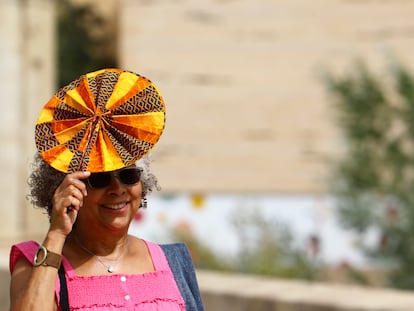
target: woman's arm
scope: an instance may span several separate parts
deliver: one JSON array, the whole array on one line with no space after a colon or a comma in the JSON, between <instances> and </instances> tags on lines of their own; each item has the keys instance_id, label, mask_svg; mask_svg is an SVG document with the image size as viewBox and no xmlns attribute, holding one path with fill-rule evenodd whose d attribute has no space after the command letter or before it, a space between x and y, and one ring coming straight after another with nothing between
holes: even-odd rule
<instances>
[{"instance_id":1,"label":"woman's arm","mask_svg":"<svg viewBox=\"0 0 414 311\"><path fill-rule=\"evenodd\" d=\"M56 267L39 265L35 267L23 257L16 264L11 276L10 291L10 311L48 311L57 310L57 304L55 298L55 286L58 271ZM77 173L68 174L56 190L53 197L51 219L49 230L42 245L49 251L61 255L66 238L71 231L76 220L79 209L82 207L83 197L87 195L85 184L80 180L86 178L91 174L88 172L75 172Z\"/></svg>"},{"instance_id":2,"label":"woman's arm","mask_svg":"<svg viewBox=\"0 0 414 311\"><path fill-rule=\"evenodd\" d=\"M55 286L57 274L57 268L50 266L44 266L42 265L35 267L23 257L16 263L11 276L10 291L10 310L29 310L33 311L40 310L57 310L57 304L55 298ZM49 232L43 244L48 250L58 254L62 253L65 237L55 233Z\"/></svg>"}]
</instances>

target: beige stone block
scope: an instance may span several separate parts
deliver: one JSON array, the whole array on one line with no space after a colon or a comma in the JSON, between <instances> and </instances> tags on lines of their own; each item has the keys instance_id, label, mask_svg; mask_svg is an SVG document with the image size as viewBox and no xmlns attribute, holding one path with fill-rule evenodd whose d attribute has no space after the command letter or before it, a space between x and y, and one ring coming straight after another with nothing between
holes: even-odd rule
<instances>
[{"instance_id":1,"label":"beige stone block","mask_svg":"<svg viewBox=\"0 0 414 311\"><path fill-rule=\"evenodd\" d=\"M120 12L120 58L122 66L146 75L158 85L167 102L167 127L158 147L154 151L155 165L164 181L165 191L199 191L310 192L327 191L328 161L342 153L345 146L336 123L333 105L321 81L321 74L324 70L339 73L349 70L349 66L356 57L364 58L377 72L383 70L389 54L394 55L413 67L411 48L414 44L410 30L413 26L410 10L414 10L414 3L407 1L384 2L368 1L349 1L333 2L328 0L260 1L206 1L202 5L195 1L175 1L141 2L124 0ZM182 178L178 183L173 172L178 170Z\"/></svg>"},{"instance_id":2,"label":"beige stone block","mask_svg":"<svg viewBox=\"0 0 414 311\"><path fill-rule=\"evenodd\" d=\"M0 62L3 69L0 73L0 90L2 95L0 121L0 140L1 144L0 165L2 176L0 183L0 241L3 246L22 238L33 237L41 230L43 235L47 229L47 221L44 216L39 213L33 213L26 199L27 190L26 185L29 164L34 153L34 128L36 120L41 108L55 91L54 73L55 59L54 54L55 50L54 41L55 32L54 27L55 23L53 10L54 2L49 0L15 1L0 1L0 39Z\"/></svg>"},{"instance_id":3,"label":"beige stone block","mask_svg":"<svg viewBox=\"0 0 414 311\"><path fill-rule=\"evenodd\" d=\"M0 127L2 135L9 133L14 134L18 132L19 120L19 113L21 110L21 94L18 82L20 77L21 69L21 44L20 35L22 31L22 26L20 22L20 15L19 6L17 1L1 1L0 6L0 66L2 69L0 72L0 90L2 97L0 104L2 111L0 115Z\"/></svg>"}]
</instances>

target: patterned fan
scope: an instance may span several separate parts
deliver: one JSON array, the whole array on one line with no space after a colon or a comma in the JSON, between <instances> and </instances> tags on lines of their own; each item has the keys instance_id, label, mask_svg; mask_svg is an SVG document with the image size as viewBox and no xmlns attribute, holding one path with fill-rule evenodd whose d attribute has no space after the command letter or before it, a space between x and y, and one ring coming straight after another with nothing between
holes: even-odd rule
<instances>
[{"instance_id":1,"label":"patterned fan","mask_svg":"<svg viewBox=\"0 0 414 311\"><path fill-rule=\"evenodd\" d=\"M163 98L154 84L146 78L135 73L118 69L105 69L86 74L59 90L42 109L35 128L35 138L37 150L44 160L57 170L68 173L76 171L87 170L93 172L111 171L132 165L150 151L158 141L164 129L165 121L165 106Z\"/></svg>"}]
</instances>

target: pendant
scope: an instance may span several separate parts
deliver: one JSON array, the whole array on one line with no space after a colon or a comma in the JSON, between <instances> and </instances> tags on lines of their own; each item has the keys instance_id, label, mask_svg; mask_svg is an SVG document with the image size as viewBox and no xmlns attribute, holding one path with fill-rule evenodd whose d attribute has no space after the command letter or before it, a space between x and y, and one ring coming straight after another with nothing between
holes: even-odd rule
<instances>
[{"instance_id":1,"label":"pendant","mask_svg":"<svg viewBox=\"0 0 414 311\"><path fill-rule=\"evenodd\" d=\"M109 273L113 273L114 271L114 267L110 266L108 266L107 270Z\"/></svg>"}]
</instances>

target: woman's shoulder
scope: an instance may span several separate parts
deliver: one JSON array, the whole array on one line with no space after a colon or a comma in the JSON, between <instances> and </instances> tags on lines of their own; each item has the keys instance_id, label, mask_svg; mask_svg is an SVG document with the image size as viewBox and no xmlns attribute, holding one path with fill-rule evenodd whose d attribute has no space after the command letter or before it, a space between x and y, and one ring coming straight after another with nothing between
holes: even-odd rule
<instances>
[{"instance_id":1,"label":"woman's shoulder","mask_svg":"<svg viewBox=\"0 0 414 311\"><path fill-rule=\"evenodd\" d=\"M153 256L156 252L159 256L161 253L168 258L172 256L184 256L184 258L191 257L189 250L186 244L185 243L177 242L173 243L161 244L154 242L149 241L147 240L143 240Z\"/></svg>"},{"instance_id":2,"label":"woman's shoulder","mask_svg":"<svg viewBox=\"0 0 414 311\"><path fill-rule=\"evenodd\" d=\"M157 270L176 270L180 266L185 266L192 265L192 259L189 251L185 243L175 243L161 244L153 242L147 240L143 240L147 247Z\"/></svg>"},{"instance_id":3,"label":"woman's shoulder","mask_svg":"<svg viewBox=\"0 0 414 311\"><path fill-rule=\"evenodd\" d=\"M144 241L148 248L156 248L161 249L161 250L170 252L172 251L179 252L183 252L181 251L187 252L188 250L188 248L186 244L181 242L163 243L159 243L143 239L142 241Z\"/></svg>"}]
</instances>

